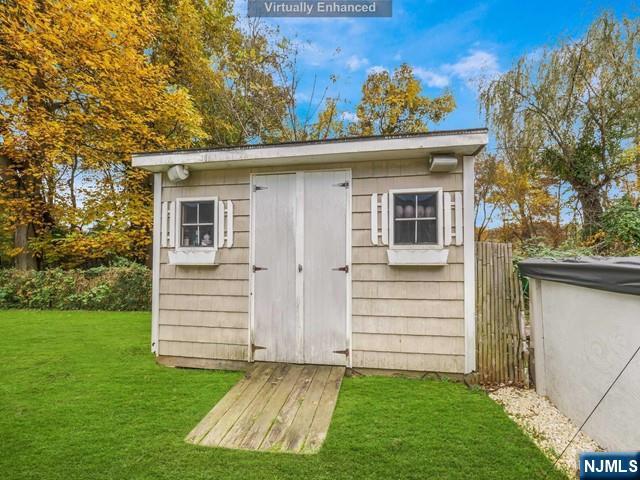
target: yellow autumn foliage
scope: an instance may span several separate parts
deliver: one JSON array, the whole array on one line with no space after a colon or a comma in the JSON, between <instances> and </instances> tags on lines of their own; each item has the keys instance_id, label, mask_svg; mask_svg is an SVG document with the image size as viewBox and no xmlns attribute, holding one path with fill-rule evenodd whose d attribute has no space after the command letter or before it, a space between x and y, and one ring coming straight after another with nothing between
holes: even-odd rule
<instances>
[{"instance_id":1,"label":"yellow autumn foliage","mask_svg":"<svg viewBox=\"0 0 640 480\"><path fill-rule=\"evenodd\" d=\"M4 212L3 227L9 231L25 225L37 240L33 245L43 261L49 256L67 257L72 264L79 258L101 258L110 253L122 254L148 244L151 218L147 175L129 169L130 154L137 151L186 147L207 137L202 128L202 118L185 88L171 84L169 67L151 62L149 47L159 33L158 11L155 3L132 0L10 0L3 3L0 12L0 84L4 93L0 96L0 181L0 211ZM65 240L56 243L57 235Z\"/></svg>"}]
</instances>

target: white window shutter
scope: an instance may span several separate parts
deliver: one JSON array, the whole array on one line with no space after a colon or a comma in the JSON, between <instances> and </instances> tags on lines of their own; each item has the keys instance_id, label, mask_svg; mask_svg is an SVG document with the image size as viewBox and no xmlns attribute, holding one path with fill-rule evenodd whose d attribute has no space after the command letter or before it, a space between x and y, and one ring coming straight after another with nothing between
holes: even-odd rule
<instances>
[{"instance_id":1,"label":"white window shutter","mask_svg":"<svg viewBox=\"0 0 640 480\"><path fill-rule=\"evenodd\" d=\"M234 234L233 227L233 222L234 218L233 211L233 204L231 200L226 201L227 213L227 222L226 241L226 245L228 248L232 247Z\"/></svg>"},{"instance_id":2,"label":"white window shutter","mask_svg":"<svg viewBox=\"0 0 640 480\"><path fill-rule=\"evenodd\" d=\"M224 207L224 202L220 201L218 203L218 217L217 221L218 235L218 248L223 248L225 239L224 226L225 226L224 217L225 208Z\"/></svg>"},{"instance_id":3,"label":"white window shutter","mask_svg":"<svg viewBox=\"0 0 640 480\"><path fill-rule=\"evenodd\" d=\"M444 237L444 245L447 246L451 245L452 235L452 212L451 195L447 192L443 192L443 209Z\"/></svg>"},{"instance_id":4,"label":"white window shutter","mask_svg":"<svg viewBox=\"0 0 640 480\"><path fill-rule=\"evenodd\" d=\"M388 194L384 193L386 194L382 194L381 207L382 244L387 246L389 243L389 215Z\"/></svg>"},{"instance_id":5,"label":"white window shutter","mask_svg":"<svg viewBox=\"0 0 640 480\"><path fill-rule=\"evenodd\" d=\"M371 197L370 209L371 213L371 241L373 245L378 245L378 239L381 238L381 245L388 245L389 230L388 225L389 219L388 194L380 194L380 202L378 202L378 194L373 193ZM380 222L381 232L378 228L378 214L380 208Z\"/></svg>"},{"instance_id":6,"label":"white window shutter","mask_svg":"<svg viewBox=\"0 0 640 480\"><path fill-rule=\"evenodd\" d=\"M161 217L160 226L161 234L160 232L161 244L162 247L168 247L168 224L169 220L168 215L168 202L161 202Z\"/></svg>"},{"instance_id":7,"label":"white window shutter","mask_svg":"<svg viewBox=\"0 0 640 480\"><path fill-rule=\"evenodd\" d=\"M176 208L176 202L174 201L169 202L168 215L168 220L167 224L168 228L168 247L175 247L176 245L177 232L179 229L179 225L177 225Z\"/></svg>"},{"instance_id":8,"label":"white window shutter","mask_svg":"<svg viewBox=\"0 0 640 480\"><path fill-rule=\"evenodd\" d=\"M455 244L459 246L463 244L463 233L464 229L463 222L463 215L462 192L455 192Z\"/></svg>"},{"instance_id":9,"label":"white window shutter","mask_svg":"<svg viewBox=\"0 0 640 480\"><path fill-rule=\"evenodd\" d=\"M375 193L371 195L370 209L371 215L371 232L370 230L371 236L371 241L373 245L378 245L378 207L377 194Z\"/></svg>"}]
</instances>

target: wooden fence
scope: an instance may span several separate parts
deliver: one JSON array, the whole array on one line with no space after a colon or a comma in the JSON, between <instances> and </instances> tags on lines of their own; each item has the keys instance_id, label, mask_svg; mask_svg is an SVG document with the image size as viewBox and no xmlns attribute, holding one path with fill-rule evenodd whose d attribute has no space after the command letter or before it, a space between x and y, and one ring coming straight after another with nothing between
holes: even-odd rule
<instances>
[{"instance_id":1,"label":"wooden fence","mask_svg":"<svg viewBox=\"0 0 640 480\"><path fill-rule=\"evenodd\" d=\"M476 321L477 367L480 382L489 384L508 383L528 385L528 353L525 338L523 299L522 288L512 262L512 244L476 242Z\"/></svg>"}]
</instances>

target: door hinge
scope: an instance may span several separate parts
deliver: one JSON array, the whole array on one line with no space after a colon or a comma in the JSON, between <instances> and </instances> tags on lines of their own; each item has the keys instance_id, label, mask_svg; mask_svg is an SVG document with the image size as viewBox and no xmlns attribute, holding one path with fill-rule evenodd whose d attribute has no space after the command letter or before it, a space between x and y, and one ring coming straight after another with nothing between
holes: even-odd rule
<instances>
[{"instance_id":1,"label":"door hinge","mask_svg":"<svg viewBox=\"0 0 640 480\"><path fill-rule=\"evenodd\" d=\"M340 183L336 184L335 184L332 186L347 188L349 188L350 184L348 181Z\"/></svg>"},{"instance_id":2,"label":"door hinge","mask_svg":"<svg viewBox=\"0 0 640 480\"><path fill-rule=\"evenodd\" d=\"M256 350L261 350L266 349L266 347L257 345L253 343L251 345L252 354L255 353Z\"/></svg>"},{"instance_id":3,"label":"door hinge","mask_svg":"<svg viewBox=\"0 0 640 480\"><path fill-rule=\"evenodd\" d=\"M264 190L268 189L268 187L255 185L254 184L253 189L254 193L255 191Z\"/></svg>"},{"instance_id":4,"label":"door hinge","mask_svg":"<svg viewBox=\"0 0 640 480\"><path fill-rule=\"evenodd\" d=\"M347 349L341 350L332 351L334 352L332 353L341 354L342 354L346 356L347 357L349 357L350 353L348 347Z\"/></svg>"},{"instance_id":5,"label":"door hinge","mask_svg":"<svg viewBox=\"0 0 640 480\"><path fill-rule=\"evenodd\" d=\"M268 268L263 267L259 267L255 265L253 265L252 269L253 273L260 271L268 270Z\"/></svg>"},{"instance_id":6,"label":"door hinge","mask_svg":"<svg viewBox=\"0 0 640 480\"><path fill-rule=\"evenodd\" d=\"M349 271L349 267L350 266L346 265L342 267L334 268L331 270L336 271L342 271L346 273L350 272Z\"/></svg>"}]
</instances>

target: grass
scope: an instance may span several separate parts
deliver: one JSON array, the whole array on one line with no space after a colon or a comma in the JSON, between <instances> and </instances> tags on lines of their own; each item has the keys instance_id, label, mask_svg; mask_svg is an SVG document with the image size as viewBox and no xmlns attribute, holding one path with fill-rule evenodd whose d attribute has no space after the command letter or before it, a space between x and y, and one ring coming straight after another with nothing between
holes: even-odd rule
<instances>
[{"instance_id":1,"label":"grass","mask_svg":"<svg viewBox=\"0 0 640 480\"><path fill-rule=\"evenodd\" d=\"M307 456L204 448L183 443L183 438L240 377L240 373L173 369L157 366L148 350L149 313L0 311L0 476L5 479L285 479L318 478L334 479L371 478L471 478L480 479L565 478L551 467L550 462L487 395L454 383L374 377L345 379L327 440L320 454Z\"/></svg>"}]
</instances>

